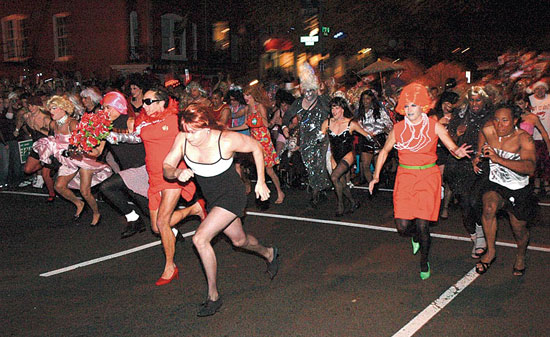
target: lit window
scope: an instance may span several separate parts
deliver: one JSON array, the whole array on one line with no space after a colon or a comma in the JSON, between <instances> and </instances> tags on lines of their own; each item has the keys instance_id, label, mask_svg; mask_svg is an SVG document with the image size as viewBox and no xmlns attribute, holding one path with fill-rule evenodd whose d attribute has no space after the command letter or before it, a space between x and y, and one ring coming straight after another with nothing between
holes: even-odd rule
<instances>
[{"instance_id":1,"label":"lit window","mask_svg":"<svg viewBox=\"0 0 550 337\"><path fill-rule=\"evenodd\" d=\"M230 30L229 25L227 21L220 21L222 22L217 22L213 24L213 40L215 44L216 49L220 50L224 50L228 49L230 44L229 39L230 33L229 35Z\"/></svg>"},{"instance_id":2,"label":"lit window","mask_svg":"<svg viewBox=\"0 0 550 337\"><path fill-rule=\"evenodd\" d=\"M68 29L67 31L68 23L69 13L60 13L53 16L54 41L54 45L55 61L65 61L69 60L71 56L70 51L68 40Z\"/></svg>"},{"instance_id":3,"label":"lit window","mask_svg":"<svg viewBox=\"0 0 550 337\"><path fill-rule=\"evenodd\" d=\"M2 33L3 41L4 61L9 61L16 62L23 61L29 58L30 54L28 38L29 34L28 29L28 20L27 16L21 15L11 15L2 19Z\"/></svg>"}]
</instances>

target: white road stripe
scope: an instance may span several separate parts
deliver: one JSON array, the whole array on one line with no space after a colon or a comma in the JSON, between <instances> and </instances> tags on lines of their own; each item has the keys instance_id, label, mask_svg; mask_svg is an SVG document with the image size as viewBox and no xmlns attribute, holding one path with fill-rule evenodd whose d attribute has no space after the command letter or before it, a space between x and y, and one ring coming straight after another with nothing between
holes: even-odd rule
<instances>
[{"instance_id":1,"label":"white road stripe","mask_svg":"<svg viewBox=\"0 0 550 337\"><path fill-rule=\"evenodd\" d=\"M475 280L480 276L480 275L475 272L475 267L462 278L443 293L439 298L434 301L402 328L398 332L393 335L393 337L409 337L414 335L419 330L441 310L448 304L461 292Z\"/></svg>"},{"instance_id":2,"label":"white road stripe","mask_svg":"<svg viewBox=\"0 0 550 337\"><path fill-rule=\"evenodd\" d=\"M310 218L276 214L253 212L248 210L247 214L252 216L267 217L301 221L308 222L312 222L343 226L367 229L390 232L398 232L395 228L362 224L349 222ZM39 276L47 277L76 269L82 267L94 264L111 259L126 255L155 246L160 244L160 241L156 241L151 243L136 247L128 250L87 261L63 268L41 274ZM452 235L431 233L432 237L461 241L470 241L470 238ZM550 248L546 247L530 246L527 249L544 252L550 252ZM515 244L497 241L497 245L508 247L517 247ZM196 231L194 231L183 234L184 237L192 236Z\"/></svg>"},{"instance_id":3,"label":"white road stripe","mask_svg":"<svg viewBox=\"0 0 550 337\"><path fill-rule=\"evenodd\" d=\"M328 224L351 227L361 228L391 232L397 232L396 228L392 228L383 226L368 225L349 222L329 220L294 216L276 214L247 211L246 214L255 216L264 217L278 218L290 220ZM434 237L453 240L470 242L472 240L468 237L466 237L446 234L430 233L432 237ZM533 246L529 244L528 249L531 250L545 252L550 252L550 247ZM497 241L495 244L499 246L516 248L517 244L512 243Z\"/></svg>"},{"instance_id":4,"label":"white road stripe","mask_svg":"<svg viewBox=\"0 0 550 337\"><path fill-rule=\"evenodd\" d=\"M153 242L140 246L130 249L109 255L80 263L41 274L38 276L47 277L59 274L73 270L82 267L98 263L104 261L112 259L146 249L162 244L160 240L157 241ZM196 232L194 231L183 234L183 237L187 237L192 235Z\"/></svg>"},{"instance_id":5,"label":"white road stripe","mask_svg":"<svg viewBox=\"0 0 550 337\"><path fill-rule=\"evenodd\" d=\"M0 193L5 194L13 194L20 195L37 196L42 196L46 197L50 196L48 194L38 193L29 192L11 191L0 191Z\"/></svg>"},{"instance_id":6,"label":"white road stripe","mask_svg":"<svg viewBox=\"0 0 550 337\"><path fill-rule=\"evenodd\" d=\"M0 191L0 194L11 194L22 195L37 196L46 197L50 196L48 194L38 193L29 192L9 191ZM382 191L389 192L393 192L393 189L380 188L377 190ZM360 186L355 186L354 184L353 188L359 189L363 189L368 190L368 187ZM541 206L550 206L550 203L539 202L538 205ZM132 202L128 202L129 204L133 204ZM81 199L82 201L82 198L78 198Z\"/></svg>"}]
</instances>

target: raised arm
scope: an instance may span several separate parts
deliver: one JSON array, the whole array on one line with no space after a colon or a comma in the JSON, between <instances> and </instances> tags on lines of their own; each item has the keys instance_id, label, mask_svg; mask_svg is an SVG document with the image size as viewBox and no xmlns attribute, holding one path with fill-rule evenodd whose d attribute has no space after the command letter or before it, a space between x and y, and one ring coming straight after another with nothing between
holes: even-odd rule
<instances>
[{"instance_id":1,"label":"raised arm","mask_svg":"<svg viewBox=\"0 0 550 337\"><path fill-rule=\"evenodd\" d=\"M392 149L396 142L394 130L392 129L389 134L385 144L381 151L379 153L378 158L376 162L375 169L373 176L373 178L369 184L369 191L372 195L374 188L375 184L379 183L379 178L381 170L384 165L389 153Z\"/></svg>"},{"instance_id":2,"label":"raised arm","mask_svg":"<svg viewBox=\"0 0 550 337\"><path fill-rule=\"evenodd\" d=\"M220 118L219 122L223 125L227 125L227 123L231 118L231 112L229 108L223 108L220 114Z\"/></svg>"},{"instance_id":3,"label":"raised arm","mask_svg":"<svg viewBox=\"0 0 550 337\"><path fill-rule=\"evenodd\" d=\"M465 157L470 157L468 154L472 152L471 145L463 144L459 147L458 147L449 135L447 131L443 125L439 123L435 123L435 131L437 135L450 152L454 156L458 159Z\"/></svg>"},{"instance_id":4,"label":"raised arm","mask_svg":"<svg viewBox=\"0 0 550 337\"><path fill-rule=\"evenodd\" d=\"M259 142L248 136L239 133L231 132L224 132L222 136L222 141L221 141L224 158L227 154L231 154L236 152L247 153L252 153L257 171L257 181L255 189L256 197L264 201L268 199L270 192L265 182L265 169L263 149Z\"/></svg>"},{"instance_id":5,"label":"raised arm","mask_svg":"<svg viewBox=\"0 0 550 337\"><path fill-rule=\"evenodd\" d=\"M368 132L361 127L358 122L354 121L352 121L350 125L350 131L353 133L357 132L367 138L374 137L374 135L372 132Z\"/></svg>"}]
</instances>

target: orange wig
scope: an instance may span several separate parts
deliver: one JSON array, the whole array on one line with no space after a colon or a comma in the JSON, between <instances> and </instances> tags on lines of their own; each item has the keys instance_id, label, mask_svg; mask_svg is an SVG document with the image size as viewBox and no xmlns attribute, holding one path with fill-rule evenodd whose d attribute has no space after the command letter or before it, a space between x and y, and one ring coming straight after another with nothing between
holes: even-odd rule
<instances>
[{"instance_id":1,"label":"orange wig","mask_svg":"<svg viewBox=\"0 0 550 337\"><path fill-rule=\"evenodd\" d=\"M427 88L419 83L414 82L404 87L399 97L398 104L396 110L400 115L405 115L404 106L410 103L413 103L421 107L423 112L427 113L432 106L432 100L429 95Z\"/></svg>"}]
</instances>

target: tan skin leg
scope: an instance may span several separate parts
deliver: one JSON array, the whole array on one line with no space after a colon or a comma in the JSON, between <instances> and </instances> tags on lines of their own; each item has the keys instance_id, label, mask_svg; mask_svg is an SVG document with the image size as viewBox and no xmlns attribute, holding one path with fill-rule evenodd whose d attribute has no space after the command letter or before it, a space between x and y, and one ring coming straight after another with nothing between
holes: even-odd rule
<instances>
[{"instance_id":1,"label":"tan skin leg","mask_svg":"<svg viewBox=\"0 0 550 337\"><path fill-rule=\"evenodd\" d=\"M174 227L176 225L185 218L189 216L196 215L198 216L202 219L200 220L204 219L205 215L203 212L202 208L198 202L197 202L192 205L183 209L178 209L174 211L170 219L170 227Z\"/></svg>"},{"instance_id":2,"label":"tan skin leg","mask_svg":"<svg viewBox=\"0 0 550 337\"><path fill-rule=\"evenodd\" d=\"M173 274L176 266L174 262L175 244L175 237L171 229L171 217L179 199L180 195L180 189L167 189L161 191L161 202L158 210L150 210L150 217L152 230L160 235L166 258L164 271L161 277L168 280Z\"/></svg>"},{"instance_id":3,"label":"tan skin leg","mask_svg":"<svg viewBox=\"0 0 550 337\"><path fill-rule=\"evenodd\" d=\"M496 255L496 246L495 246L497 227L497 220L496 213L503 207L504 203L503 199L497 192L490 191L483 194L483 212L481 220L487 243L487 253L481 257L480 261L482 262L489 263Z\"/></svg>"},{"instance_id":4,"label":"tan skin leg","mask_svg":"<svg viewBox=\"0 0 550 337\"><path fill-rule=\"evenodd\" d=\"M193 242L200 256L206 274L208 286L208 299L215 301L219 298L216 281L217 275L217 262L215 254L211 244L211 240L222 231L230 238L234 246L255 252L263 257L270 262L273 260L273 248L267 248L261 245L256 238L251 235L245 233L242 227L241 219L237 217L232 213L222 208L214 207L208 215L200 225L193 237Z\"/></svg>"},{"instance_id":5,"label":"tan skin leg","mask_svg":"<svg viewBox=\"0 0 550 337\"><path fill-rule=\"evenodd\" d=\"M59 176L55 182L55 186L54 187L58 194L59 194L66 199L75 205L77 209L76 208L75 216L79 216L84 209L85 203L78 198L76 196L67 186L68 184L78 172L73 173L73 174L65 176Z\"/></svg>"},{"instance_id":6,"label":"tan skin leg","mask_svg":"<svg viewBox=\"0 0 550 337\"><path fill-rule=\"evenodd\" d=\"M28 158L25 164L24 169L25 174L29 175L42 169L42 176L44 180L46 187L47 187L49 196L55 196L54 186L54 182L50 175L51 170L49 168L43 167L40 161L32 157L28 157Z\"/></svg>"},{"instance_id":7,"label":"tan skin leg","mask_svg":"<svg viewBox=\"0 0 550 337\"><path fill-rule=\"evenodd\" d=\"M273 167L267 167L266 166L265 171L267 174L272 180L275 186L278 196L278 197L274 203L276 204L280 204L284 201L285 195L281 188L279 179L277 175L274 171Z\"/></svg>"},{"instance_id":8,"label":"tan skin leg","mask_svg":"<svg viewBox=\"0 0 550 337\"><path fill-rule=\"evenodd\" d=\"M92 223L91 221L90 225L95 225L99 222L100 216L98 205L91 191L91 185L93 173L93 170L90 170L81 168L79 171L80 173L80 191L83 198L91 208L93 212Z\"/></svg>"},{"instance_id":9,"label":"tan skin leg","mask_svg":"<svg viewBox=\"0 0 550 337\"><path fill-rule=\"evenodd\" d=\"M24 170L25 174L29 175L40 170L42 167L41 162L38 160L34 158L29 156L24 166Z\"/></svg>"},{"instance_id":10,"label":"tan skin leg","mask_svg":"<svg viewBox=\"0 0 550 337\"><path fill-rule=\"evenodd\" d=\"M514 264L514 268L521 270L525 268L525 260L526 252L529 240L529 231L527 228L527 221L521 221L516 218L512 213L508 212L511 227L513 231L518 248L516 259Z\"/></svg>"},{"instance_id":11,"label":"tan skin leg","mask_svg":"<svg viewBox=\"0 0 550 337\"><path fill-rule=\"evenodd\" d=\"M54 180L53 179L50 175L51 169L44 167L42 169L42 175L46 186L48 191L49 196L55 196L54 184Z\"/></svg>"}]
</instances>

